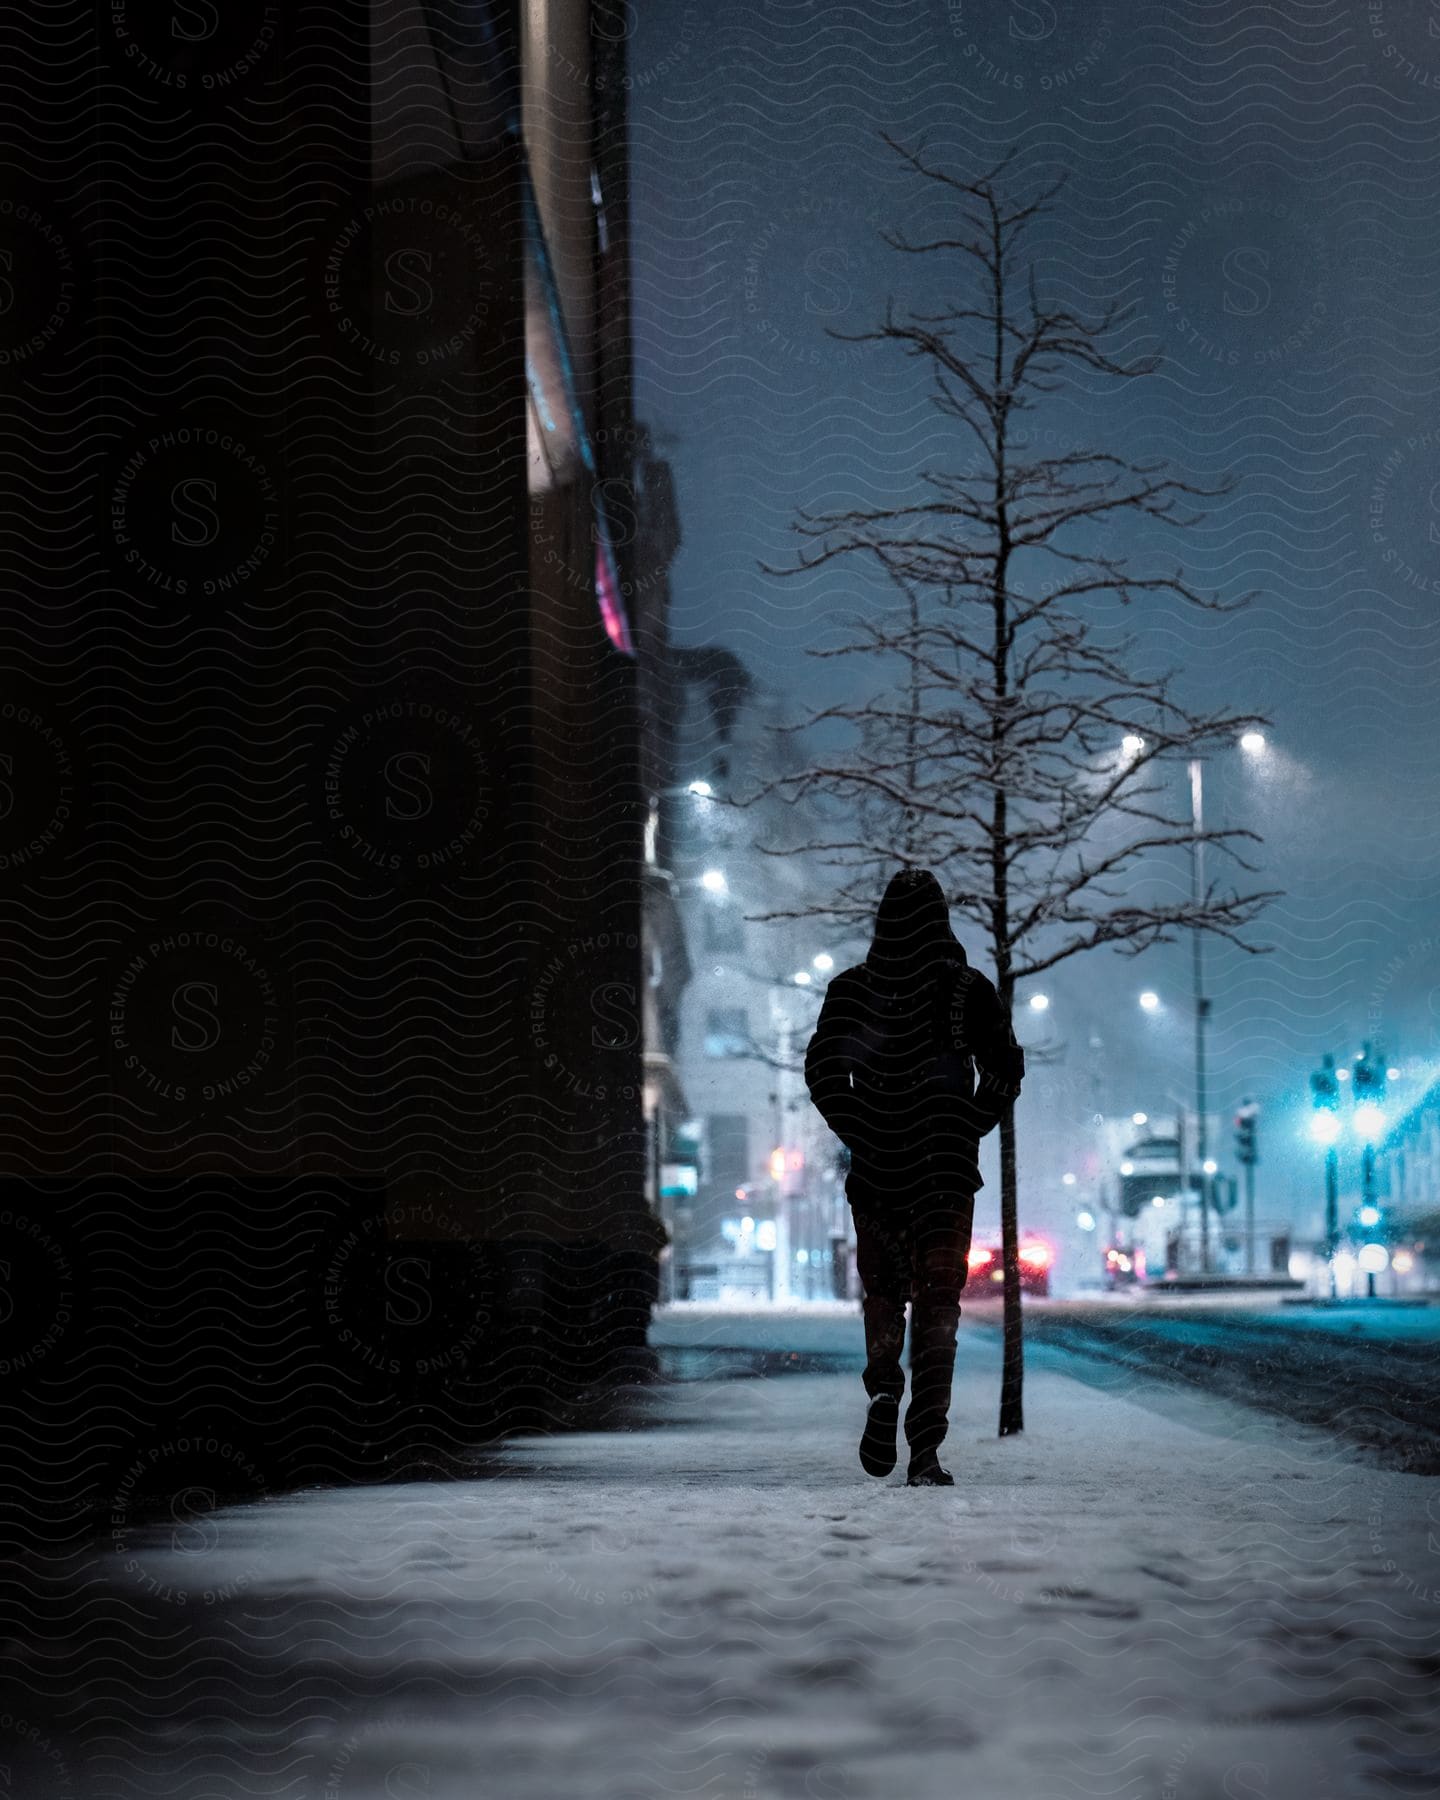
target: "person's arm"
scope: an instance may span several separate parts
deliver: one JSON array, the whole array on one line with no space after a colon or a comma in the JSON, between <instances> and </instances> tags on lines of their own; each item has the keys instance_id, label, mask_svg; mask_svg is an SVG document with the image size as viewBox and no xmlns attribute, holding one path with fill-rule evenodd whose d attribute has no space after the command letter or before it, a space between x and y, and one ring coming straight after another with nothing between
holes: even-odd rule
<instances>
[{"instance_id":1,"label":"person's arm","mask_svg":"<svg viewBox=\"0 0 1440 1800\"><path fill-rule=\"evenodd\" d=\"M811 1099L832 1133L850 1146L855 1120L855 1104L852 1084L854 997L843 977L831 983L805 1057L804 1074Z\"/></svg>"},{"instance_id":2,"label":"person's arm","mask_svg":"<svg viewBox=\"0 0 1440 1800\"><path fill-rule=\"evenodd\" d=\"M966 1017L967 1033L977 1069L977 1081L974 1104L980 1118L982 1136L991 1130L1020 1093L1025 1070L1024 1054L1015 1037L1013 1025L992 983L977 974L967 1000Z\"/></svg>"}]
</instances>

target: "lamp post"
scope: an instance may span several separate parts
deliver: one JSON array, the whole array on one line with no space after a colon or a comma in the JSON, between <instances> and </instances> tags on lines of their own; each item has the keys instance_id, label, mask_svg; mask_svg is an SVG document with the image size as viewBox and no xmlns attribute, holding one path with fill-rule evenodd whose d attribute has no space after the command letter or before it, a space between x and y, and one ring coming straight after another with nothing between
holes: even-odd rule
<instances>
[{"instance_id":1,"label":"lamp post","mask_svg":"<svg viewBox=\"0 0 1440 1800\"><path fill-rule=\"evenodd\" d=\"M1203 1172L1207 1157L1206 1028L1210 1011L1210 1001L1204 996L1203 932L1197 924L1192 930L1192 965L1195 1036L1196 1156L1202 1171L1200 1195L1200 1257L1202 1275L1210 1272L1208 1179ZM1204 900L1203 825L1203 762L1193 757L1188 764L1191 798L1192 828L1192 899L1198 912Z\"/></svg>"},{"instance_id":2,"label":"lamp post","mask_svg":"<svg viewBox=\"0 0 1440 1800\"><path fill-rule=\"evenodd\" d=\"M1329 1268L1330 1298L1336 1298L1337 1286L1334 1262L1338 1239L1338 1154L1336 1146L1340 1129L1339 1108L1339 1081L1332 1054L1325 1052L1321 1067L1311 1074L1312 1099L1315 1110L1311 1123L1312 1135L1325 1150L1325 1253Z\"/></svg>"}]
</instances>

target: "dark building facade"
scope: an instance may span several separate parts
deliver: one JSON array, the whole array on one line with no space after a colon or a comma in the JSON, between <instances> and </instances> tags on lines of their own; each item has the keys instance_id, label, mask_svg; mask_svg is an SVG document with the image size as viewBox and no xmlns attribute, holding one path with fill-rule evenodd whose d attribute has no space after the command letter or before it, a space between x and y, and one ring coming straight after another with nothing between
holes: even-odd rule
<instances>
[{"instance_id":1,"label":"dark building facade","mask_svg":"<svg viewBox=\"0 0 1440 1800\"><path fill-rule=\"evenodd\" d=\"M621 83L593 107L586 7L297 1L228 8L56 7L13 32L7 63L26 105L7 109L10 163L34 174L0 223L30 276L4 321L11 578L0 619L5 1130L0 1200L19 1304L5 1323L5 1434L22 1474L90 1507L124 1486L207 1482L220 1492L386 1466L412 1438L565 1422L580 1396L642 1363L659 1234L647 1197L642 972L646 824L626 546L605 499L630 419Z\"/></svg>"}]
</instances>

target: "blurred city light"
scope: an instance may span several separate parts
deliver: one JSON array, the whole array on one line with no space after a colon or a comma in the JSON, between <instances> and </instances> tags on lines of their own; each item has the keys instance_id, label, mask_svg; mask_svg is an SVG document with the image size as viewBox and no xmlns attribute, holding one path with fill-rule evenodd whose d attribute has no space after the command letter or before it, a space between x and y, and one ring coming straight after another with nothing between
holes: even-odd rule
<instances>
[{"instance_id":1,"label":"blurred city light","mask_svg":"<svg viewBox=\"0 0 1440 1800\"><path fill-rule=\"evenodd\" d=\"M756 1243L758 1248L763 1251L774 1251L777 1243L777 1229L774 1220L766 1220L760 1222L756 1230Z\"/></svg>"},{"instance_id":2,"label":"blurred city light","mask_svg":"<svg viewBox=\"0 0 1440 1800\"><path fill-rule=\"evenodd\" d=\"M813 967L822 972L828 972L834 968L834 958L827 953L821 952L812 959Z\"/></svg>"},{"instance_id":3,"label":"blurred city light","mask_svg":"<svg viewBox=\"0 0 1440 1800\"><path fill-rule=\"evenodd\" d=\"M1160 1005L1160 1000L1158 994L1150 990L1146 990L1139 995L1139 1004L1144 1011L1151 1012L1156 1011Z\"/></svg>"},{"instance_id":4,"label":"blurred city light","mask_svg":"<svg viewBox=\"0 0 1440 1800\"><path fill-rule=\"evenodd\" d=\"M1068 1186L1072 1186L1076 1184L1076 1175L1072 1172L1067 1171L1062 1176L1062 1184Z\"/></svg>"},{"instance_id":5,"label":"blurred city light","mask_svg":"<svg viewBox=\"0 0 1440 1800\"><path fill-rule=\"evenodd\" d=\"M1266 740L1264 734L1257 730L1251 730L1242 734L1239 741L1241 748L1249 754L1261 754L1266 748Z\"/></svg>"},{"instance_id":6,"label":"blurred city light","mask_svg":"<svg viewBox=\"0 0 1440 1800\"><path fill-rule=\"evenodd\" d=\"M1087 1210L1082 1210L1076 1214L1076 1223L1081 1230L1088 1232L1096 1230L1096 1221L1093 1215Z\"/></svg>"},{"instance_id":7,"label":"blurred city light","mask_svg":"<svg viewBox=\"0 0 1440 1800\"><path fill-rule=\"evenodd\" d=\"M727 883L723 871L716 869L708 869L701 875L701 884L708 892L719 893L726 891Z\"/></svg>"},{"instance_id":8,"label":"blurred city light","mask_svg":"<svg viewBox=\"0 0 1440 1800\"><path fill-rule=\"evenodd\" d=\"M1385 1246L1377 1243L1367 1243L1359 1250L1357 1260L1359 1268L1368 1275L1381 1274L1389 1265L1389 1254Z\"/></svg>"},{"instance_id":9,"label":"blurred city light","mask_svg":"<svg viewBox=\"0 0 1440 1800\"><path fill-rule=\"evenodd\" d=\"M1165 1204L1165 1196L1157 1194L1152 1197L1151 1203L1153 1207L1163 1207Z\"/></svg>"},{"instance_id":10,"label":"blurred city light","mask_svg":"<svg viewBox=\"0 0 1440 1800\"><path fill-rule=\"evenodd\" d=\"M1212 1175L1216 1173L1218 1169L1218 1163L1213 1158L1206 1158L1202 1165L1203 1172L1208 1175Z\"/></svg>"},{"instance_id":11,"label":"blurred city light","mask_svg":"<svg viewBox=\"0 0 1440 1800\"><path fill-rule=\"evenodd\" d=\"M1347 1252L1341 1251L1334 1256L1332 1266L1338 1282L1348 1282L1355 1271L1356 1265L1355 1259Z\"/></svg>"},{"instance_id":12,"label":"blurred city light","mask_svg":"<svg viewBox=\"0 0 1440 1800\"><path fill-rule=\"evenodd\" d=\"M1122 751L1127 755L1132 757L1141 753L1145 748L1145 741L1143 737L1133 733L1123 735L1121 745Z\"/></svg>"},{"instance_id":13,"label":"blurred city light","mask_svg":"<svg viewBox=\"0 0 1440 1800\"><path fill-rule=\"evenodd\" d=\"M796 985L805 986L811 984L812 978L809 972L803 970L795 973L793 977L793 981Z\"/></svg>"},{"instance_id":14,"label":"blurred city light","mask_svg":"<svg viewBox=\"0 0 1440 1800\"><path fill-rule=\"evenodd\" d=\"M1138 1126L1145 1125L1148 1121L1148 1114L1143 1111L1137 1111L1132 1114L1132 1123Z\"/></svg>"},{"instance_id":15,"label":"blurred city light","mask_svg":"<svg viewBox=\"0 0 1440 1800\"><path fill-rule=\"evenodd\" d=\"M696 780L688 783L688 791L693 795L704 798L712 797L713 789L707 781L701 780Z\"/></svg>"},{"instance_id":16,"label":"blurred city light","mask_svg":"<svg viewBox=\"0 0 1440 1800\"><path fill-rule=\"evenodd\" d=\"M1356 1132L1364 1141L1372 1143L1383 1134L1385 1127L1385 1115L1383 1109L1373 1101L1365 1101L1356 1106L1354 1113L1354 1125Z\"/></svg>"},{"instance_id":17,"label":"blurred city light","mask_svg":"<svg viewBox=\"0 0 1440 1800\"><path fill-rule=\"evenodd\" d=\"M1326 1146L1333 1145L1339 1136L1341 1128L1339 1119L1335 1113L1327 1109L1316 1111L1311 1117L1309 1127L1312 1136L1319 1145Z\"/></svg>"},{"instance_id":18,"label":"blurred city light","mask_svg":"<svg viewBox=\"0 0 1440 1800\"><path fill-rule=\"evenodd\" d=\"M1412 1271L1414 1266L1414 1257L1410 1251L1402 1249L1396 1251L1391 1258L1391 1266L1397 1274L1406 1274Z\"/></svg>"},{"instance_id":19,"label":"blurred city light","mask_svg":"<svg viewBox=\"0 0 1440 1800\"><path fill-rule=\"evenodd\" d=\"M1367 1228L1379 1225L1381 1216L1380 1209L1372 1204L1365 1204L1360 1207L1357 1214L1358 1223Z\"/></svg>"},{"instance_id":20,"label":"blurred city light","mask_svg":"<svg viewBox=\"0 0 1440 1800\"><path fill-rule=\"evenodd\" d=\"M1127 1160L1120 1163L1119 1171L1122 1176L1128 1176L1134 1173L1134 1165L1132 1161Z\"/></svg>"},{"instance_id":21,"label":"blurred city light","mask_svg":"<svg viewBox=\"0 0 1440 1800\"><path fill-rule=\"evenodd\" d=\"M1350 1071L1348 1067L1341 1066L1336 1068L1334 1072L1337 1081L1346 1081L1350 1079Z\"/></svg>"},{"instance_id":22,"label":"blurred city light","mask_svg":"<svg viewBox=\"0 0 1440 1800\"><path fill-rule=\"evenodd\" d=\"M1401 1071L1394 1066L1387 1068L1386 1075L1387 1080L1394 1081L1400 1079Z\"/></svg>"},{"instance_id":23,"label":"blurred city light","mask_svg":"<svg viewBox=\"0 0 1440 1800\"><path fill-rule=\"evenodd\" d=\"M1048 995L1041 993L1031 994L1028 1002L1030 1009L1041 1013L1049 1008L1050 1002Z\"/></svg>"}]
</instances>

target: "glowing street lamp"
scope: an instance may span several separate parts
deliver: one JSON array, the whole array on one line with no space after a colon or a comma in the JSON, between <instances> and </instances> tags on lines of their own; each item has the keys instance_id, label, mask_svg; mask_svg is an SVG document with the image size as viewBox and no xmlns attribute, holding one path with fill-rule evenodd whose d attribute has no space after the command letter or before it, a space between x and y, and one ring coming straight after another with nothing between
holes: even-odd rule
<instances>
[{"instance_id":1,"label":"glowing street lamp","mask_svg":"<svg viewBox=\"0 0 1440 1800\"><path fill-rule=\"evenodd\" d=\"M822 972L828 972L834 968L834 958L827 953L822 952L816 955L812 960L813 967Z\"/></svg>"},{"instance_id":2,"label":"glowing street lamp","mask_svg":"<svg viewBox=\"0 0 1440 1800\"><path fill-rule=\"evenodd\" d=\"M1149 1013L1155 1013L1159 1008L1161 1003L1158 994L1150 990L1145 990L1139 996L1139 1004L1141 1009Z\"/></svg>"},{"instance_id":3,"label":"glowing street lamp","mask_svg":"<svg viewBox=\"0 0 1440 1800\"><path fill-rule=\"evenodd\" d=\"M694 780L688 784L687 791L694 796L702 798L711 798L714 791L710 783L704 780Z\"/></svg>"},{"instance_id":4,"label":"glowing street lamp","mask_svg":"<svg viewBox=\"0 0 1440 1800\"><path fill-rule=\"evenodd\" d=\"M1143 1111L1137 1111L1132 1114L1132 1123L1137 1126L1142 1126L1148 1123L1148 1114Z\"/></svg>"},{"instance_id":5,"label":"glowing street lamp","mask_svg":"<svg viewBox=\"0 0 1440 1800\"><path fill-rule=\"evenodd\" d=\"M1121 748L1125 755L1133 758L1143 752L1146 746L1144 738L1138 734L1128 733L1122 737Z\"/></svg>"},{"instance_id":6,"label":"glowing street lamp","mask_svg":"<svg viewBox=\"0 0 1440 1800\"><path fill-rule=\"evenodd\" d=\"M1266 750L1266 738L1260 730L1249 730L1241 735L1239 742L1241 749L1251 755L1260 755Z\"/></svg>"},{"instance_id":7,"label":"glowing street lamp","mask_svg":"<svg viewBox=\"0 0 1440 1800\"><path fill-rule=\"evenodd\" d=\"M1311 1118L1309 1127L1312 1138L1319 1146L1326 1147L1334 1145L1340 1136L1341 1126L1338 1116L1332 1110L1316 1111Z\"/></svg>"},{"instance_id":8,"label":"glowing street lamp","mask_svg":"<svg viewBox=\"0 0 1440 1800\"><path fill-rule=\"evenodd\" d=\"M1029 996L1028 1004L1031 1010L1041 1012L1048 1010L1050 1003L1049 996L1043 993L1036 993Z\"/></svg>"},{"instance_id":9,"label":"glowing street lamp","mask_svg":"<svg viewBox=\"0 0 1440 1800\"><path fill-rule=\"evenodd\" d=\"M701 885L708 892L719 894L727 891L727 884L725 875L722 870L712 868L705 871L701 876Z\"/></svg>"},{"instance_id":10,"label":"glowing street lamp","mask_svg":"<svg viewBox=\"0 0 1440 1800\"><path fill-rule=\"evenodd\" d=\"M1383 1136L1385 1128L1385 1114L1383 1108L1375 1101L1363 1101L1354 1108L1353 1122L1356 1133L1366 1145L1373 1145Z\"/></svg>"}]
</instances>

